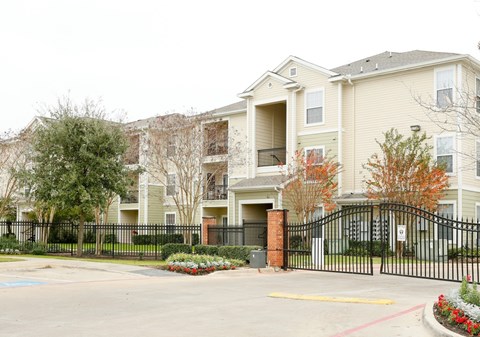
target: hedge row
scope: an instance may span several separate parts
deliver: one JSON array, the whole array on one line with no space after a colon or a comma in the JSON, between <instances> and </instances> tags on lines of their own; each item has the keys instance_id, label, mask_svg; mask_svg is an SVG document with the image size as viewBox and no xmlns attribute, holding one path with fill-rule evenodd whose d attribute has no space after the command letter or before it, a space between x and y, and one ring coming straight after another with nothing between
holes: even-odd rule
<instances>
[{"instance_id":1,"label":"hedge row","mask_svg":"<svg viewBox=\"0 0 480 337\"><path fill-rule=\"evenodd\" d=\"M197 245L195 248L195 253L202 255L215 255L223 257L229 259L236 259L248 262L250 257L250 251L255 250L264 249L260 246L221 246L201 245Z\"/></svg>"}]
</instances>

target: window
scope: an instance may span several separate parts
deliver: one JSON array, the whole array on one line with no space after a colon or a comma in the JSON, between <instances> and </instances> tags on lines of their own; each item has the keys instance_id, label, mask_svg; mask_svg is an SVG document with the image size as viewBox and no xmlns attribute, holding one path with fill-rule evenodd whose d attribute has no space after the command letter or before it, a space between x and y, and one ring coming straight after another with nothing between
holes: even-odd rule
<instances>
[{"instance_id":1,"label":"window","mask_svg":"<svg viewBox=\"0 0 480 337\"><path fill-rule=\"evenodd\" d=\"M314 147L310 148L305 148L305 159L307 160L311 160L313 165L321 165L323 161L324 157L324 147Z\"/></svg>"},{"instance_id":2,"label":"window","mask_svg":"<svg viewBox=\"0 0 480 337\"><path fill-rule=\"evenodd\" d=\"M319 206L317 207L316 207L314 212L313 215L313 219L318 219L322 217L323 217L324 213L324 211L323 206Z\"/></svg>"},{"instance_id":3,"label":"window","mask_svg":"<svg viewBox=\"0 0 480 337\"><path fill-rule=\"evenodd\" d=\"M436 160L439 165L445 165L446 173L453 173L454 161L454 136L443 136L436 138Z\"/></svg>"},{"instance_id":4,"label":"window","mask_svg":"<svg viewBox=\"0 0 480 337\"><path fill-rule=\"evenodd\" d=\"M442 108L446 108L452 103L453 99L454 74L453 67L449 69L447 69L436 71L435 76L436 74L435 86L436 84L436 97L437 107Z\"/></svg>"},{"instance_id":5,"label":"window","mask_svg":"<svg viewBox=\"0 0 480 337\"><path fill-rule=\"evenodd\" d=\"M175 156L176 152L176 140L174 139L170 139L168 140L167 149L167 157L170 158L174 156Z\"/></svg>"},{"instance_id":6,"label":"window","mask_svg":"<svg viewBox=\"0 0 480 337\"><path fill-rule=\"evenodd\" d=\"M442 222L444 223L439 223L438 228L438 237L439 239L443 239L452 240L453 238L453 232L452 223L447 221ZM442 217L444 218L453 219L454 215L454 204L452 203L443 203L438 205L437 210L437 214Z\"/></svg>"},{"instance_id":7,"label":"window","mask_svg":"<svg viewBox=\"0 0 480 337\"><path fill-rule=\"evenodd\" d=\"M174 213L165 213L165 217L166 233L169 234L174 234L175 232L176 214Z\"/></svg>"},{"instance_id":8,"label":"window","mask_svg":"<svg viewBox=\"0 0 480 337\"><path fill-rule=\"evenodd\" d=\"M289 70L289 75L290 77L294 77L297 76L297 68L295 67L291 67Z\"/></svg>"},{"instance_id":9,"label":"window","mask_svg":"<svg viewBox=\"0 0 480 337\"><path fill-rule=\"evenodd\" d=\"M479 113L480 113L480 79L478 78L476 78L476 112Z\"/></svg>"},{"instance_id":10,"label":"window","mask_svg":"<svg viewBox=\"0 0 480 337\"><path fill-rule=\"evenodd\" d=\"M476 177L479 178L480 178L480 140L477 140L476 143Z\"/></svg>"},{"instance_id":11,"label":"window","mask_svg":"<svg viewBox=\"0 0 480 337\"><path fill-rule=\"evenodd\" d=\"M307 125L323 123L324 121L323 115L324 109L324 90L309 92L306 93L306 123Z\"/></svg>"},{"instance_id":12,"label":"window","mask_svg":"<svg viewBox=\"0 0 480 337\"><path fill-rule=\"evenodd\" d=\"M175 195L176 191L176 175L174 174L169 174L167 177L167 183L166 194L167 196L171 196Z\"/></svg>"}]
</instances>

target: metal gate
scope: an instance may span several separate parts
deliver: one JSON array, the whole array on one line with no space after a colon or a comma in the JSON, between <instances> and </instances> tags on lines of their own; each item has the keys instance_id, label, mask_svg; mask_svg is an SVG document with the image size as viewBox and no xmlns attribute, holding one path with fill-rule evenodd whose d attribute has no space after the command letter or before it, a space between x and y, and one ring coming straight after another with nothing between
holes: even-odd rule
<instances>
[{"instance_id":1,"label":"metal gate","mask_svg":"<svg viewBox=\"0 0 480 337\"><path fill-rule=\"evenodd\" d=\"M373 226L374 209L372 205L357 205L355 206L347 207L306 224L289 223L285 228L284 238L284 263L288 268L361 274L373 275L372 249L375 232Z\"/></svg>"},{"instance_id":2,"label":"metal gate","mask_svg":"<svg viewBox=\"0 0 480 337\"><path fill-rule=\"evenodd\" d=\"M460 281L468 275L473 281L478 282L480 278L480 223L453 219L451 213L442 215L412 206L392 203L382 203L378 205L363 205L345 206L339 210L307 224L289 223L285 228L284 239L284 264L287 268L373 275L374 262L383 274L453 281Z\"/></svg>"}]
</instances>

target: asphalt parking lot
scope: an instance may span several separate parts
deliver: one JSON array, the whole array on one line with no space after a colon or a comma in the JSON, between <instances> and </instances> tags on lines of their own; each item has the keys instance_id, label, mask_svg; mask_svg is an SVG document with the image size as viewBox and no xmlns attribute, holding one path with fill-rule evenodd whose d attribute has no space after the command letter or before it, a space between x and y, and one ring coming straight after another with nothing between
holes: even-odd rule
<instances>
[{"instance_id":1,"label":"asphalt parking lot","mask_svg":"<svg viewBox=\"0 0 480 337\"><path fill-rule=\"evenodd\" d=\"M142 267L73 260L32 259L19 262L0 263L0 295L1 301L0 336L210 336L324 336L329 337L352 336L436 336L435 332L425 326L422 320L424 305L429 305L441 294L459 286L455 283L382 275L368 276L320 272L256 270L252 269L218 272L205 276L188 276Z\"/></svg>"}]
</instances>

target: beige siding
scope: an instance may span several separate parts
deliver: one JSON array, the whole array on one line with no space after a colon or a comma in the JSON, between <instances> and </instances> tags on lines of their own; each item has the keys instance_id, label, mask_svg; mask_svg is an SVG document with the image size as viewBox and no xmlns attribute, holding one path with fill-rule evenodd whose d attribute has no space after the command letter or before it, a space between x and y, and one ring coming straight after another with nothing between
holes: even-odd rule
<instances>
[{"instance_id":1,"label":"beige siding","mask_svg":"<svg viewBox=\"0 0 480 337\"><path fill-rule=\"evenodd\" d=\"M421 126L422 132L426 131L429 136L440 133L440 129L428 120L424 110L414 101L414 96L421 96L427 99L433 95L433 89L434 67L426 69L354 82L353 87L348 84L344 85L344 166L344 192L353 191L363 191L365 187L363 181L367 177L367 173L362 167L371 155L380 151L375 139L383 141L383 133L393 127L397 128L401 134L407 135L411 133L410 126L416 124ZM452 185L456 185L456 176L449 179ZM433 146L433 138L429 141Z\"/></svg>"},{"instance_id":2,"label":"beige siding","mask_svg":"<svg viewBox=\"0 0 480 337\"><path fill-rule=\"evenodd\" d=\"M259 207L252 206L247 209L243 209L248 213L244 214L240 209L242 202L248 201L252 201L252 204L261 199L273 199L273 208L277 207L278 203L278 193L274 191L260 191L256 192L235 192L235 222L240 222L243 220L238 218L242 212L242 218L244 219L259 220L254 218L254 216L261 216L265 215L265 219L266 217L265 209L262 210L259 205Z\"/></svg>"},{"instance_id":3,"label":"beige siding","mask_svg":"<svg viewBox=\"0 0 480 337\"><path fill-rule=\"evenodd\" d=\"M163 187L159 186L149 185L148 188L148 223L163 223L165 218L162 211L162 203L164 192Z\"/></svg>"},{"instance_id":4,"label":"beige siding","mask_svg":"<svg viewBox=\"0 0 480 337\"><path fill-rule=\"evenodd\" d=\"M230 147L233 144L239 144L239 154L232 157L229 163L229 177L245 177L247 174L247 165L248 148L249 144L247 140L247 123L246 112L229 116L229 141L231 142Z\"/></svg>"},{"instance_id":5,"label":"beige siding","mask_svg":"<svg viewBox=\"0 0 480 337\"><path fill-rule=\"evenodd\" d=\"M326 154L330 157L337 157L338 153L338 143L337 139L338 135L336 132L331 132L327 133L323 133L298 137L298 147L299 149L303 148L319 146L324 146Z\"/></svg>"},{"instance_id":6,"label":"beige siding","mask_svg":"<svg viewBox=\"0 0 480 337\"><path fill-rule=\"evenodd\" d=\"M257 87L254 92L254 100L260 100L269 99L273 97L283 96L288 94L287 90L282 87L284 83L272 77L268 77L261 82ZM271 87L269 87L269 83L271 83Z\"/></svg>"},{"instance_id":7,"label":"beige siding","mask_svg":"<svg viewBox=\"0 0 480 337\"><path fill-rule=\"evenodd\" d=\"M116 196L109 208L107 222L110 223L117 223L119 222L118 215L118 204L119 198L117 197Z\"/></svg>"},{"instance_id":8,"label":"beige siding","mask_svg":"<svg viewBox=\"0 0 480 337\"><path fill-rule=\"evenodd\" d=\"M477 204L480 204L480 192L476 192L463 190L462 197L463 201L463 205L462 210L463 211L462 216L465 219L476 219L477 216L480 216L480 214L476 215L476 208Z\"/></svg>"}]
</instances>

